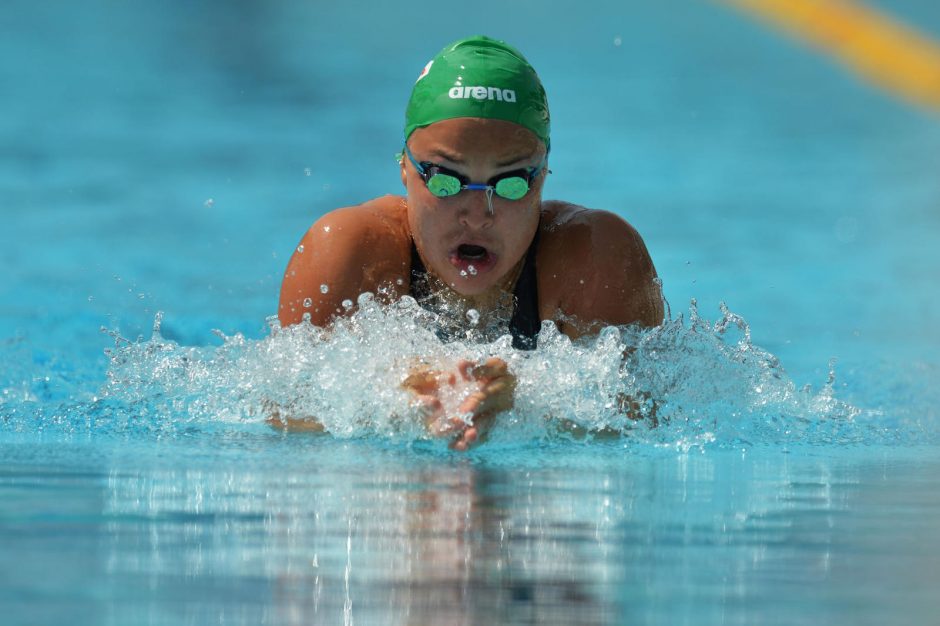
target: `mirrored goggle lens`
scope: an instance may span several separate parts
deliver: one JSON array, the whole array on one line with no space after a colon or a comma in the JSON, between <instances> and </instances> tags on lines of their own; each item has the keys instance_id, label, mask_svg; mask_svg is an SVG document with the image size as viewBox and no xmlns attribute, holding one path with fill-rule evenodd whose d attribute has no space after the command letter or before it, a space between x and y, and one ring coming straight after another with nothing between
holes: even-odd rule
<instances>
[{"instance_id":1,"label":"mirrored goggle lens","mask_svg":"<svg viewBox=\"0 0 940 626\"><path fill-rule=\"evenodd\" d=\"M521 177L515 176L513 177L505 178L498 181L495 186L495 190L496 194L503 198L513 200L517 200L525 196L529 189L528 181Z\"/></svg>"},{"instance_id":2,"label":"mirrored goggle lens","mask_svg":"<svg viewBox=\"0 0 940 626\"><path fill-rule=\"evenodd\" d=\"M432 194L438 197L447 197L457 194L461 189L461 184L459 180L452 176L438 173L430 177L427 181L427 187Z\"/></svg>"},{"instance_id":3,"label":"mirrored goggle lens","mask_svg":"<svg viewBox=\"0 0 940 626\"><path fill-rule=\"evenodd\" d=\"M463 186L456 177L445 174L437 173L430 177L427 182L427 186L430 192L437 197L447 197L455 195L460 192ZM497 195L505 199L514 200L520 199L528 193L529 187L528 183L523 177L510 177L499 180L493 189Z\"/></svg>"}]
</instances>

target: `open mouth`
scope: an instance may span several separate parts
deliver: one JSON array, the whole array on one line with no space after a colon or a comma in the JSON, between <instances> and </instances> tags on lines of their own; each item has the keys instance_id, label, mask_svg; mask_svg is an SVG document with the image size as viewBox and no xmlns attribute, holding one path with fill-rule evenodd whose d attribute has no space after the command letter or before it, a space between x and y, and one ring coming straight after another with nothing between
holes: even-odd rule
<instances>
[{"instance_id":1,"label":"open mouth","mask_svg":"<svg viewBox=\"0 0 940 626\"><path fill-rule=\"evenodd\" d=\"M461 244L457 249L457 254L460 259L468 261L482 261L486 259L488 255L486 248L481 246L469 244Z\"/></svg>"},{"instance_id":2,"label":"open mouth","mask_svg":"<svg viewBox=\"0 0 940 626\"><path fill-rule=\"evenodd\" d=\"M450 261L457 269L461 277L468 278L475 277L488 272L496 265L497 257L489 250L486 247L474 244L464 243L459 245L451 252Z\"/></svg>"}]
</instances>

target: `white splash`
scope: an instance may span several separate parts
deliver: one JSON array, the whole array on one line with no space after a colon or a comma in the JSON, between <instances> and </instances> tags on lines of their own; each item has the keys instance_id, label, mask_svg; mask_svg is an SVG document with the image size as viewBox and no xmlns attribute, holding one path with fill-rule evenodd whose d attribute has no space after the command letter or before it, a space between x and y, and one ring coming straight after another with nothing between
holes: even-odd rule
<instances>
[{"instance_id":1,"label":"white splash","mask_svg":"<svg viewBox=\"0 0 940 626\"><path fill-rule=\"evenodd\" d=\"M508 335L486 344L463 341L441 342L434 329L433 317L408 296L387 307L367 293L359 298L355 312L325 330L306 323L280 329L274 321L269 336L255 340L220 334L224 343L217 347L186 347L161 337L158 320L151 340L134 343L122 342L112 351L107 383L99 396L133 405L136 412L179 423L244 422L260 424L274 412L296 418L314 416L336 437L377 436L408 441L427 437L412 397L400 384L416 364L444 367L462 358L481 361L493 355L506 361L517 380L515 408L501 416L489 441L514 442L563 437L589 438L598 433L629 434L631 442L680 447L781 442L826 441L835 434L861 439L865 432L852 424L859 411L834 397L831 380L819 393L796 388L773 355L752 344L745 321L725 308L714 326L699 317L694 301L686 324L681 316L654 329L608 327L591 339L572 341L549 322L543 323L537 351L516 351Z\"/></svg>"}]
</instances>

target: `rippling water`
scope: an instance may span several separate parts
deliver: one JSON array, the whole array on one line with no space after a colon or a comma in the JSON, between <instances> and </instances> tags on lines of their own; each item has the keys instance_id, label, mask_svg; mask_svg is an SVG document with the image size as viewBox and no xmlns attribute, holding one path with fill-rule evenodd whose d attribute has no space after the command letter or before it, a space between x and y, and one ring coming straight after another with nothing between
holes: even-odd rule
<instances>
[{"instance_id":1,"label":"rippling water","mask_svg":"<svg viewBox=\"0 0 940 626\"><path fill-rule=\"evenodd\" d=\"M792 455L762 448L686 455L631 452L618 443L597 443L589 454L568 444L536 444L463 458L445 457L423 446L396 448L374 442L229 431L210 435L136 438L126 443L27 444L11 448L0 475L5 544L3 571L17 573L6 580L0 597L13 623L238 623L632 623L929 623L936 611L938 467L935 455L871 448Z\"/></svg>"}]
</instances>

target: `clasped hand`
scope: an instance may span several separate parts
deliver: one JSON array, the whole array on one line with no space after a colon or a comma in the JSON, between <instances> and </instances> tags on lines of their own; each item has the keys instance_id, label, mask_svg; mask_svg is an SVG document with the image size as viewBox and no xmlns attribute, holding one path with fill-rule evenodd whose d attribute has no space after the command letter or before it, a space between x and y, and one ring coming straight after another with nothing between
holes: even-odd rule
<instances>
[{"instance_id":1,"label":"clasped hand","mask_svg":"<svg viewBox=\"0 0 940 626\"><path fill-rule=\"evenodd\" d=\"M465 359L460 359L452 370L438 371L425 366L414 368L402 383L402 387L414 395L413 404L419 408L429 433L437 437L452 437L450 448L463 451L483 438L497 415L513 407L516 378L509 370L505 361L492 356L481 365Z\"/></svg>"}]
</instances>

